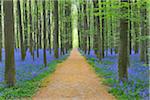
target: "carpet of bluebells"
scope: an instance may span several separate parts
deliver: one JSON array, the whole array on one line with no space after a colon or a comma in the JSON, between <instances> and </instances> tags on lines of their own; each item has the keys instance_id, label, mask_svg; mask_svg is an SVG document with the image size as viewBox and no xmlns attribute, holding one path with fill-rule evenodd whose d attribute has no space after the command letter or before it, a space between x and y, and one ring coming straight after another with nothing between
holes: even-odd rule
<instances>
[{"instance_id":1,"label":"carpet of bluebells","mask_svg":"<svg viewBox=\"0 0 150 100\"><path fill-rule=\"evenodd\" d=\"M36 50L35 53L35 57L34 62L31 55L29 51L27 51L27 55L25 61L21 61L21 56L20 49L16 49L15 52L15 56L16 72L16 76L17 82L21 82L33 79L35 77L41 73L47 70L48 68L49 67L44 67L43 64L44 63L43 60L43 50L39 50L39 58L36 57ZM4 59L5 53L3 48L2 53L3 58L1 63L0 61L0 87L1 87L5 86L3 85L4 79L5 61L5 57ZM52 56L54 55L53 53L51 54L50 55L49 50L47 50L47 63L49 63L54 60L56 59ZM63 56L59 58L59 59L63 59Z\"/></svg>"},{"instance_id":2,"label":"carpet of bluebells","mask_svg":"<svg viewBox=\"0 0 150 100\"><path fill-rule=\"evenodd\" d=\"M95 55L93 49L90 54L91 55L85 55L87 58L88 60L93 62L95 66L96 72L101 74L106 79L107 83L109 83L111 88L110 91L112 93L115 95L125 97L131 100L131 98L138 100L140 99L149 100L149 70L150 70L148 65L146 65L142 62L140 62L140 58L139 54L134 54L134 51L130 56L130 66L128 68L128 82L125 83L121 82L118 81L118 67L117 69L118 63L118 55L114 53L111 56L110 52L108 52L106 57L100 62L98 60Z\"/></svg>"}]
</instances>

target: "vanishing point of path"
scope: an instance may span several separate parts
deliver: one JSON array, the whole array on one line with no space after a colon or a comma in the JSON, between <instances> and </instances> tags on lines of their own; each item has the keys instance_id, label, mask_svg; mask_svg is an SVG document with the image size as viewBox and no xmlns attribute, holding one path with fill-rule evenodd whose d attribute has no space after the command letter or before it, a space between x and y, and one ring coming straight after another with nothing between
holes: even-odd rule
<instances>
[{"instance_id":1,"label":"vanishing point of path","mask_svg":"<svg viewBox=\"0 0 150 100\"><path fill-rule=\"evenodd\" d=\"M42 88L39 89L39 90L34 97L33 95L33 100L115 100L115 97L108 93L107 91L107 87L103 85L100 83L101 79L95 74L94 69L93 71L90 65L89 65L84 57L80 55L79 51L77 49L73 49L71 53L71 54L67 60L60 64L58 66L55 72L50 76L46 78L43 82Z\"/></svg>"}]
</instances>

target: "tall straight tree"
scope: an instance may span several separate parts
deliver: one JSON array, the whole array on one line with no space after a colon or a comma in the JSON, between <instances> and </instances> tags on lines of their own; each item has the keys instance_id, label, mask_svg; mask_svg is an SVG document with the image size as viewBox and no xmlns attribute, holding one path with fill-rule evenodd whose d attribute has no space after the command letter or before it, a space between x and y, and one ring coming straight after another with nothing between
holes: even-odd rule
<instances>
[{"instance_id":1,"label":"tall straight tree","mask_svg":"<svg viewBox=\"0 0 150 100\"><path fill-rule=\"evenodd\" d=\"M105 41L104 43L105 39L104 37L105 31L105 16L104 11L105 13L104 8L105 4L104 6L105 0L101 0L102 6L101 4L102 10L101 9L102 15L102 42L101 40L102 44L102 58L104 58L104 52L105 48L104 45Z\"/></svg>"},{"instance_id":2,"label":"tall straight tree","mask_svg":"<svg viewBox=\"0 0 150 100\"><path fill-rule=\"evenodd\" d=\"M141 36L144 37L145 31L144 24L145 26L144 21L145 20L143 20L145 16L145 10L144 12L145 8L144 10L145 6L146 5L142 4L141 11L140 10L141 16L141 20L142 18L140 25L141 23ZM145 41L143 39L140 43L140 59L143 63L145 60ZM143 18L143 16L144 16L144 17Z\"/></svg>"},{"instance_id":3,"label":"tall straight tree","mask_svg":"<svg viewBox=\"0 0 150 100\"><path fill-rule=\"evenodd\" d=\"M88 35L87 30L88 28L87 24L88 26L87 17L87 4L86 0L84 0L83 8L84 16L84 32L83 37L84 45L83 43L84 49L83 47L84 51L85 55L87 52L87 37Z\"/></svg>"},{"instance_id":4,"label":"tall straight tree","mask_svg":"<svg viewBox=\"0 0 150 100\"><path fill-rule=\"evenodd\" d=\"M8 87L14 86L15 84L16 79L15 78L15 64L14 49L15 45L14 42L15 44L14 39L14 25L13 10L13 0L8 0L10 1L4 0L4 15L5 13L4 20L4 35L5 39L4 37L5 43L5 81Z\"/></svg>"},{"instance_id":5,"label":"tall straight tree","mask_svg":"<svg viewBox=\"0 0 150 100\"><path fill-rule=\"evenodd\" d=\"M18 17L19 22L18 26L19 24L19 28L20 32L19 31L20 35L20 42L21 54L21 58L23 62L25 59L25 51L24 46L23 33L22 21L21 12L20 0L17 0L18 13L19 19Z\"/></svg>"},{"instance_id":6,"label":"tall straight tree","mask_svg":"<svg viewBox=\"0 0 150 100\"><path fill-rule=\"evenodd\" d=\"M49 8L48 11L48 39L49 49L50 55L51 53L51 0L49 0L48 3Z\"/></svg>"},{"instance_id":7,"label":"tall straight tree","mask_svg":"<svg viewBox=\"0 0 150 100\"><path fill-rule=\"evenodd\" d=\"M59 23L58 18L58 0L54 0L54 27L53 40L54 56L56 58L60 57L59 56L59 51L58 53L59 49L59 25L58 21Z\"/></svg>"},{"instance_id":8,"label":"tall straight tree","mask_svg":"<svg viewBox=\"0 0 150 100\"><path fill-rule=\"evenodd\" d=\"M129 0L129 12L130 10L129 14L130 18L129 23L129 54L133 53L132 52L132 34L131 36L132 32L132 20L131 22L132 16L132 2L133 4L132 0Z\"/></svg>"},{"instance_id":9,"label":"tall straight tree","mask_svg":"<svg viewBox=\"0 0 150 100\"><path fill-rule=\"evenodd\" d=\"M0 1L0 63L2 60L2 9L1 11L2 5L2 1Z\"/></svg>"},{"instance_id":10,"label":"tall straight tree","mask_svg":"<svg viewBox=\"0 0 150 100\"><path fill-rule=\"evenodd\" d=\"M102 58L102 54L101 45L102 43L101 42L102 38L101 40L100 29L100 17L95 15L94 16L94 24L96 31L96 33L94 33L94 39L93 40L94 44L93 42L94 47L93 45L95 52L95 53L100 61ZM94 9L94 13L96 14L99 13L99 1L97 0L93 0Z\"/></svg>"},{"instance_id":11,"label":"tall straight tree","mask_svg":"<svg viewBox=\"0 0 150 100\"><path fill-rule=\"evenodd\" d=\"M138 20L134 22L135 36L134 49L135 53L138 53L139 51L139 44L137 40L140 30L140 26L138 17L139 15L139 10L137 2L137 0L134 1L135 5L134 10L135 13L134 14L135 16Z\"/></svg>"},{"instance_id":12,"label":"tall straight tree","mask_svg":"<svg viewBox=\"0 0 150 100\"><path fill-rule=\"evenodd\" d=\"M39 11L38 5L38 1L36 0L35 0L35 4L36 12L36 39L37 37L36 42L36 52L38 58L39 56L39 15L38 11Z\"/></svg>"},{"instance_id":13,"label":"tall straight tree","mask_svg":"<svg viewBox=\"0 0 150 100\"><path fill-rule=\"evenodd\" d=\"M128 74L127 70L128 62L128 18L126 17L121 17L120 20L120 43L119 56L118 69L119 73L118 71L119 75L119 80L124 82L125 81L128 79ZM121 10L120 10L122 14L128 14L128 7L126 6L122 6ZM121 4L128 3L128 0L121 0Z\"/></svg>"},{"instance_id":14,"label":"tall straight tree","mask_svg":"<svg viewBox=\"0 0 150 100\"><path fill-rule=\"evenodd\" d=\"M78 40L79 48L81 48L81 21L80 23L81 19L81 14L80 14L82 6L83 5L79 4L78 11Z\"/></svg>"},{"instance_id":15,"label":"tall straight tree","mask_svg":"<svg viewBox=\"0 0 150 100\"><path fill-rule=\"evenodd\" d=\"M46 33L46 3L45 2L47 1L44 0L42 1L43 5L43 19L44 23L42 24L44 24L43 29L43 44L44 48L43 50L44 64L46 68L47 65L47 61L46 57L47 59L46 54L46 48L47 44Z\"/></svg>"},{"instance_id":16,"label":"tall straight tree","mask_svg":"<svg viewBox=\"0 0 150 100\"><path fill-rule=\"evenodd\" d=\"M31 2L32 4L31 0L29 2L29 10L30 14L29 12L30 24L30 49L29 47L30 51L30 52L34 60L34 58L33 45L33 37L32 33L33 31L32 24L33 26L32 22L33 18L32 20L32 11Z\"/></svg>"},{"instance_id":17,"label":"tall straight tree","mask_svg":"<svg viewBox=\"0 0 150 100\"><path fill-rule=\"evenodd\" d=\"M60 54L63 55L64 53L64 21L61 20L60 22L60 19L64 19L64 15L63 2L61 0L60 5L60 9L59 7L60 11L59 9L60 13L59 19L60 23L60 42L61 40L60 47Z\"/></svg>"},{"instance_id":18,"label":"tall straight tree","mask_svg":"<svg viewBox=\"0 0 150 100\"><path fill-rule=\"evenodd\" d=\"M27 3L29 1L25 1L24 4L24 43L25 55L26 57L26 52L28 48L28 16L27 12L28 14Z\"/></svg>"},{"instance_id":19,"label":"tall straight tree","mask_svg":"<svg viewBox=\"0 0 150 100\"><path fill-rule=\"evenodd\" d=\"M148 14L147 7L147 1L143 1L145 2L142 2L141 9L141 36L144 37L149 36L148 31L148 17L147 12ZM140 60L143 61L143 62L148 64L149 63L148 56L148 40L147 39L143 39L142 41L141 39L140 53Z\"/></svg>"}]
</instances>

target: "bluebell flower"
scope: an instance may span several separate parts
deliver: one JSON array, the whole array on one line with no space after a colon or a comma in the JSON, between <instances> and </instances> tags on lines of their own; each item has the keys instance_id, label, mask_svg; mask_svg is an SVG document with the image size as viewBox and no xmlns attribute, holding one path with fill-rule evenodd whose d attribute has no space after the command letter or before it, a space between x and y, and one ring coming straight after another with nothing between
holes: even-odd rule
<instances>
[{"instance_id":1,"label":"bluebell flower","mask_svg":"<svg viewBox=\"0 0 150 100\"><path fill-rule=\"evenodd\" d=\"M139 53L137 54L134 53L134 50L132 50L132 52L129 58L130 58L130 63L128 67L128 82L125 84L124 84L121 82L117 83L119 84L113 83L113 88L117 88L119 90L123 90L125 94L126 94L130 95L129 90L132 93L131 96L135 96L135 95L139 94L139 96L145 100L149 100L145 98L148 98L149 94L149 72L150 68L147 66L143 66L144 63L140 61L140 55ZM100 68L102 72L107 73L112 73L114 74L110 74L103 77L106 78L112 78L113 80L117 80L119 79L118 74L118 54L113 53L111 56L110 50L109 48L107 52L108 54L103 60L102 58L102 63L98 63L98 62L99 61L95 60L95 65ZM94 55L94 50L91 50L91 51L90 55L84 55L88 58L92 58L97 59L97 58L95 54ZM106 62L114 62L112 63L106 64L108 63ZM106 55L106 50L105 53Z\"/></svg>"}]
</instances>

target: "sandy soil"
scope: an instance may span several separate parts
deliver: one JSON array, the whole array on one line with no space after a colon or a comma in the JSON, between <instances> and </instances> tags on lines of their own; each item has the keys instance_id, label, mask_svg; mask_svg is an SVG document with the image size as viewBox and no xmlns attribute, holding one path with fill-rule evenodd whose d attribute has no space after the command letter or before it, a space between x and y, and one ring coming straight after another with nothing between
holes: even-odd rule
<instances>
[{"instance_id":1,"label":"sandy soil","mask_svg":"<svg viewBox=\"0 0 150 100\"><path fill-rule=\"evenodd\" d=\"M71 53L71 54L67 60L60 64L58 66L55 72L50 76L46 78L43 82L42 86L37 93L33 96L33 100L115 100L115 97L108 93L107 90L108 88L101 83L102 79L99 78L92 69L90 65L89 65L84 57L80 55L79 51L77 49L73 49Z\"/></svg>"}]
</instances>

